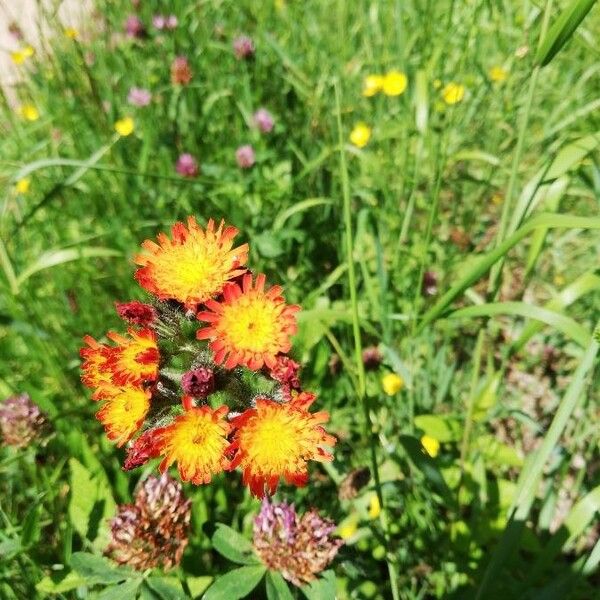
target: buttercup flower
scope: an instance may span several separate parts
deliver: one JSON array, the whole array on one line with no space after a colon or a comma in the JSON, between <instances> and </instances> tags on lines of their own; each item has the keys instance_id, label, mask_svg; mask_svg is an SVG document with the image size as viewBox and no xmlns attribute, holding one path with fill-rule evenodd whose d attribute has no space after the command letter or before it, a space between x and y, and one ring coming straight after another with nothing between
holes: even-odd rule
<instances>
[{"instance_id":1,"label":"buttercup flower","mask_svg":"<svg viewBox=\"0 0 600 600\"><path fill-rule=\"evenodd\" d=\"M253 120L255 125L261 132L266 133L271 132L274 126L274 121L272 116L270 112L264 108L261 108L254 113Z\"/></svg>"},{"instance_id":2,"label":"buttercup flower","mask_svg":"<svg viewBox=\"0 0 600 600\"><path fill-rule=\"evenodd\" d=\"M447 104L452 105L458 103L463 99L465 92L465 87L461 84L450 82L443 88L441 93L443 99Z\"/></svg>"},{"instance_id":3,"label":"buttercup flower","mask_svg":"<svg viewBox=\"0 0 600 600\"><path fill-rule=\"evenodd\" d=\"M193 74L187 58L183 56L178 56L173 61L171 65L171 82L175 85L187 85L191 82Z\"/></svg>"},{"instance_id":4,"label":"buttercup flower","mask_svg":"<svg viewBox=\"0 0 600 600\"><path fill-rule=\"evenodd\" d=\"M130 117L126 117L116 121L114 127L115 130L120 136L124 137L128 136L133 133L135 126L133 119Z\"/></svg>"},{"instance_id":5,"label":"buttercup flower","mask_svg":"<svg viewBox=\"0 0 600 600\"><path fill-rule=\"evenodd\" d=\"M397 96L402 94L406 89L408 80L406 75L402 72L396 70L392 70L385 75L383 79L382 88L384 94L390 96Z\"/></svg>"},{"instance_id":6,"label":"buttercup flower","mask_svg":"<svg viewBox=\"0 0 600 600\"><path fill-rule=\"evenodd\" d=\"M104 403L96 415L98 420L102 423L109 439L113 441L120 447L130 440L142 425L150 407L151 391L136 385L126 385L124 386L105 386L102 391Z\"/></svg>"},{"instance_id":7,"label":"buttercup flower","mask_svg":"<svg viewBox=\"0 0 600 600\"><path fill-rule=\"evenodd\" d=\"M440 447L440 442L436 439L427 435L423 435L420 440L423 447L427 453L430 457L434 458L438 455Z\"/></svg>"},{"instance_id":8,"label":"buttercup flower","mask_svg":"<svg viewBox=\"0 0 600 600\"><path fill-rule=\"evenodd\" d=\"M12 52L10 54L12 62L16 65L20 65L24 63L27 59L31 57L35 54L35 49L31 46L25 46L20 49Z\"/></svg>"},{"instance_id":9,"label":"buttercup flower","mask_svg":"<svg viewBox=\"0 0 600 600\"><path fill-rule=\"evenodd\" d=\"M128 103L138 107L143 107L149 105L152 99L152 95L150 91L142 88L132 87L129 92L128 97Z\"/></svg>"},{"instance_id":10,"label":"buttercup flower","mask_svg":"<svg viewBox=\"0 0 600 600\"><path fill-rule=\"evenodd\" d=\"M334 522L323 518L313 509L300 516L296 513L294 506L286 503L272 503L264 497L261 509L254 522L253 546L258 555L267 568L280 572L283 577L295 585L300 586L314 580L317 574L324 570L332 561L343 543L342 539L330 537L335 529Z\"/></svg>"},{"instance_id":11,"label":"buttercup flower","mask_svg":"<svg viewBox=\"0 0 600 600\"><path fill-rule=\"evenodd\" d=\"M124 320L132 324L138 325L143 327L147 327L153 324L157 318L157 312L153 306L137 301L133 301L125 303L116 303L116 309L119 316Z\"/></svg>"},{"instance_id":12,"label":"buttercup flower","mask_svg":"<svg viewBox=\"0 0 600 600\"><path fill-rule=\"evenodd\" d=\"M15 189L17 193L22 195L27 193L29 191L31 182L30 178L22 178L17 181L15 185Z\"/></svg>"},{"instance_id":13,"label":"buttercup flower","mask_svg":"<svg viewBox=\"0 0 600 600\"><path fill-rule=\"evenodd\" d=\"M403 387L404 383L401 377L394 373L387 373L382 379L382 386L384 391L387 395L392 396L399 392Z\"/></svg>"},{"instance_id":14,"label":"buttercup flower","mask_svg":"<svg viewBox=\"0 0 600 600\"><path fill-rule=\"evenodd\" d=\"M141 571L157 567L168 569L179 564L188 541L188 535L191 512L191 501L185 498L181 484L164 473L160 478L151 476L144 481L137 491L134 505L120 505L116 515L111 521L111 539L105 554L120 564L126 565Z\"/></svg>"},{"instance_id":15,"label":"buttercup flower","mask_svg":"<svg viewBox=\"0 0 600 600\"><path fill-rule=\"evenodd\" d=\"M78 31L74 28L72 27L68 27L64 29L64 33L65 37L66 37L73 40L77 39L79 35Z\"/></svg>"},{"instance_id":16,"label":"buttercup flower","mask_svg":"<svg viewBox=\"0 0 600 600\"><path fill-rule=\"evenodd\" d=\"M254 56L255 50L254 44L252 39L245 35L241 35L234 39L233 44L233 48L235 56L239 60L248 59Z\"/></svg>"},{"instance_id":17,"label":"buttercup flower","mask_svg":"<svg viewBox=\"0 0 600 600\"><path fill-rule=\"evenodd\" d=\"M223 300L219 302L212 299L205 302L206 310L198 313L198 319L210 324L197 332L197 338L201 340L210 340L209 347L214 353L214 361L230 369L238 365L244 365L253 370L257 370L266 365L272 369L276 364L277 354L289 352L291 345L290 337L297 331L295 314L301 307L285 304L281 286L274 286L265 291L266 277L262 274L258 275L254 284L250 273L243 276L241 288L237 283L228 283L223 290Z\"/></svg>"},{"instance_id":18,"label":"buttercup flower","mask_svg":"<svg viewBox=\"0 0 600 600\"><path fill-rule=\"evenodd\" d=\"M308 409L316 397L309 393L300 393L288 402L282 404L266 398L256 398L255 408L248 409L230 422L236 433L227 452L235 452L230 468L240 467L243 473L243 483L248 485L253 496L261 497L267 494L271 495L275 492L280 476L289 484L301 486L308 482L307 461L312 460L323 462L332 460L332 455L322 446L333 446L337 440L325 431L321 425L329 420L328 412L309 413Z\"/></svg>"},{"instance_id":19,"label":"buttercup flower","mask_svg":"<svg viewBox=\"0 0 600 600\"><path fill-rule=\"evenodd\" d=\"M47 420L44 414L36 404L32 402L28 394L22 394L8 397L4 402L0 403L0 436L4 444L18 448L23 448L29 445L33 441L40 436L47 424Z\"/></svg>"},{"instance_id":20,"label":"buttercup flower","mask_svg":"<svg viewBox=\"0 0 600 600\"><path fill-rule=\"evenodd\" d=\"M159 355L155 333L149 329L138 331L129 328L127 337L115 332L109 332L106 336L117 344L109 353L105 364L112 372L112 380L116 385L137 384L144 382L153 381L157 378L158 372Z\"/></svg>"},{"instance_id":21,"label":"buttercup flower","mask_svg":"<svg viewBox=\"0 0 600 600\"><path fill-rule=\"evenodd\" d=\"M195 309L198 304L206 301L221 292L226 282L245 272L243 265L247 262L248 244L233 248L233 240L239 231L233 226L225 226L223 220L215 231L214 221L210 218L205 231L201 228L193 217L189 217L187 227L182 223L176 223L172 229L172 241L164 234L159 234L157 243L147 240L141 246L146 252L134 257L134 262L142 267L136 271L135 276L140 285L162 300L173 299L183 303L188 309Z\"/></svg>"},{"instance_id":22,"label":"buttercup flower","mask_svg":"<svg viewBox=\"0 0 600 600\"><path fill-rule=\"evenodd\" d=\"M504 82L508 76L508 71L501 66L495 66L490 68L488 72L489 77L491 81L498 83Z\"/></svg>"},{"instance_id":23,"label":"buttercup flower","mask_svg":"<svg viewBox=\"0 0 600 600\"><path fill-rule=\"evenodd\" d=\"M32 104L23 104L19 109L19 113L22 118L27 121L33 122L39 119L40 115L38 109Z\"/></svg>"},{"instance_id":24,"label":"buttercup flower","mask_svg":"<svg viewBox=\"0 0 600 600\"><path fill-rule=\"evenodd\" d=\"M157 447L160 455L165 456L159 468L163 472L176 462L182 480L191 482L198 485L210 482L213 475L222 471L229 466L229 461L225 454L228 445L227 436L230 430L230 426L225 419L229 409L224 405L215 410L207 406L189 408L183 415L176 417L173 423L157 431Z\"/></svg>"},{"instance_id":25,"label":"buttercup flower","mask_svg":"<svg viewBox=\"0 0 600 600\"><path fill-rule=\"evenodd\" d=\"M365 97L371 97L382 91L384 82L384 77L380 75L369 75L365 77L363 84L362 95Z\"/></svg>"},{"instance_id":26,"label":"buttercup flower","mask_svg":"<svg viewBox=\"0 0 600 600\"><path fill-rule=\"evenodd\" d=\"M369 126L362 122L355 125L350 135L350 140L352 144L359 148L363 148L369 142L371 135L372 130Z\"/></svg>"},{"instance_id":27,"label":"buttercup flower","mask_svg":"<svg viewBox=\"0 0 600 600\"><path fill-rule=\"evenodd\" d=\"M374 519L378 518L381 512L381 506L378 495L374 493L370 496L368 514L370 519Z\"/></svg>"},{"instance_id":28,"label":"buttercup flower","mask_svg":"<svg viewBox=\"0 0 600 600\"><path fill-rule=\"evenodd\" d=\"M254 150L251 145L243 145L238 148L235 153L238 166L243 169L249 169L254 165L255 161L255 154Z\"/></svg>"},{"instance_id":29,"label":"buttercup flower","mask_svg":"<svg viewBox=\"0 0 600 600\"><path fill-rule=\"evenodd\" d=\"M178 159L176 165L176 169L177 173L183 176L188 178L192 178L196 177L199 173L199 169L198 164L194 157L188 153L183 153Z\"/></svg>"}]
</instances>

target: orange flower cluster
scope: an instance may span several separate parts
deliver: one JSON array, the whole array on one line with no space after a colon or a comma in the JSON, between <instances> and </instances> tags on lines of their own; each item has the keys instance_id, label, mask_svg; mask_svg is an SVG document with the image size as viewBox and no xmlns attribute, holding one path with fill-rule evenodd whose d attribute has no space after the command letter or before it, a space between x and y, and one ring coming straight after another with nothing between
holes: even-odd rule
<instances>
[{"instance_id":1,"label":"orange flower cluster","mask_svg":"<svg viewBox=\"0 0 600 600\"><path fill-rule=\"evenodd\" d=\"M215 474L241 468L244 483L256 497L274 493L281 477L289 484L304 485L308 480L308 462L332 460L328 449L337 441L322 427L328 420L328 413L308 411L316 396L300 390L299 365L287 355L291 348L291 337L296 331L296 313L300 307L286 303L281 286L267 286L265 274L252 275L245 267L249 249L247 243L234 247L237 228L209 220L204 229L190 216L186 223L175 223L170 236L159 234L157 241L144 241L141 252L134 259L139 267L134 277L153 296L152 305L136 301L117 305L118 314L132 325L126 337L112 332L106 335L115 345L100 343L86 335L87 347L81 350L84 383L95 390L92 399L104 401L97 415L109 437L120 446L130 442L124 468L134 468L159 456L161 472L176 464L182 480L200 484L209 483ZM190 333L191 324L200 322L198 328Z\"/></svg>"}]
</instances>

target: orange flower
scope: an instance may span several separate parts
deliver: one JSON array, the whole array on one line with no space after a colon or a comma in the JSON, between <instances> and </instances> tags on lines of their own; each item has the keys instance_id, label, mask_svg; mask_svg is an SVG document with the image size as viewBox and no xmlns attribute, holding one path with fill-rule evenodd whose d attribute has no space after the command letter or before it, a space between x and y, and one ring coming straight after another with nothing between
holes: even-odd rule
<instances>
[{"instance_id":1,"label":"orange flower","mask_svg":"<svg viewBox=\"0 0 600 600\"><path fill-rule=\"evenodd\" d=\"M198 319L211 324L197 331L197 338L201 340L211 340L209 346L214 352L214 361L230 369L238 365L244 365L253 370L259 370L265 363L270 369L276 365L276 358L279 353L287 353L291 347L290 337L297 331L295 314L301 307L294 305L285 305L281 286L274 286L265 292L265 274L258 275L254 286L251 273L243 276L242 287L233 283L227 284L223 291L223 302L209 300L205 303L209 311L198 312Z\"/></svg>"},{"instance_id":2,"label":"orange flower","mask_svg":"<svg viewBox=\"0 0 600 600\"><path fill-rule=\"evenodd\" d=\"M158 375L159 355L155 333L149 329L143 329L139 331L128 329L129 338L114 332L109 332L106 336L118 345L112 349L106 364L112 372L112 381L117 385L136 384L146 381L155 381Z\"/></svg>"},{"instance_id":3,"label":"orange flower","mask_svg":"<svg viewBox=\"0 0 600 600\"><path fill-rule=\"evenodd\" d=\"M109 439L116 442L119 447L123 445L130 440L142 424L150 407L151 391L135 385L127 385L125 386L104 386L102 390L105 401L96 416L103 425Z\"/></svg>"},{"instance_id":4,"label":"orange flower","mask_svg":"<svg viewBox=\"0 0 600 600\"><path fill-rule=\"evenodd\" d=\"M96 388L106 384L110 384L112 379L111 372L107 365L112 349L109 345L99 343L90 336L87 335L83 338L88 347L80 349L80 355L83 360L82 369L83 373L81 379L85 386L92 388Z\"/></svg>"},{"instance_id":5,"label":"orange flower","mask_svg":"<svg viewBox=\"0 0 600 600\"><path fill-rule=\"evenodd\" d=\"M201 407L192 407L183 414L175 418L172 424L156 430L158 454L165 456L159 467L162 473L176 462L182 480L191 482L197 485L210 482L213 474L218 473L228 467L229 461L225 455L225 451L228 445L227 436L230 430L230 425L224 419L228 412L228 406L222 406L215 410L205 405ZM189 404L184 397L184 406Z\"/></svg>"},{"instance_id":6,"label":"orange flower","mask_svg":"<svg viewBox=\"0 0 600 600\"><path fill-rule=\"evenodd\" d=\"M225 227L223 220L215 231L214 221L210 218L205 231L201 228L193 217L188 217L187 227L182 223L176 223L172 228L172 240L162 233L158 235L158 244L150 240L143 242L142 247L148 252L135 256L134 261L140 266L135 275L140 285L162 300L174 299L185 304L188 309L195 309L198 304L204 302L219 293L227 281L243 273L245 269L241 267L247 262L248 244L233 249L233 240L238 232L237 228L230 226Z\"/></svg>"},{"instance_id":7,"label":"orange flower","mask_svg":"<svg viewBox=\"0 0 600 600\"><path fill-rule=\"evenodd\" d=\"M321 425L329 420L328 412L309 413L308 409L315 399L315 394L303 392L293 398L290 402L282 404L266 398L257 399L255 408L249 409L231 421L232 426L236 431L228 452L236 452L229 469L242 468L244 484L248 485L253 496L262 497L266 492L271 495L275 492L280 476L288 483L301 486L308 482L307 460L328 461L332 459L332 455L321 447L322 445L333 446L337 440L325 431Z\"/></svg>"}]
</instances>

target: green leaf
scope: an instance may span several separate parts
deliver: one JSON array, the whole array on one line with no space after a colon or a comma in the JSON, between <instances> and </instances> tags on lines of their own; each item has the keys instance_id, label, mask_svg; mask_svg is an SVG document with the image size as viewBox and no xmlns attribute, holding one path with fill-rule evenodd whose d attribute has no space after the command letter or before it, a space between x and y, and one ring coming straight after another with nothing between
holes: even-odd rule
<instances>
[{"instance_id":1,"label":"green leaf","mask_svg":"<svg viewBox=\"0 0 600 600\"><path fill-rule=\"evenodd\" d=\"M150 577L145 580L145 585L149 587L156 595L161 600L187 600L187 597L181 588L181 587L178 581L179 589L167 578L157 577Z\"/></svg>"},{"instance_id":2,"label":"green leaf","mask_svg":"<svg viewBox=\"0 0 600 600\"><path fill-rule=\"evenodd\" d=\"M442 443L452 442L456 442L461 439L462 429L460 422L457 418L450 416L445 416L430 414L416 416L414 420L415 426L423 431L425 435L432 437Z\"/></svg>"},{"instance_id":3,"label":"green leaf","mask_svg":"<svg viewBox=\"0 0 600 600\"><path fill-rule=\"evenodd\" d=\"M70 565L80 576L84 578L89 585L100 584L118 583L127 579L135 576L135 572L115 564L106 558L101 556L83 552L75 552L71 557Z\"/></svg>"},{"instance_id":4,"label":"green leaf","mask_svg":"<svg viewBox=\"0 0 600 600\"><path fill-rule=\"evenodd\" d=\"M574 320L558 312L522 302L499 302L466 307L450 313L447 318L491 317L501 315L515 315L537 320L553 327L581 346L586 347L592 337L588 331Z\"/></svg>"},{"instance_id":5,"label":"green leaf","mask_svg":"<svg viewBox=\"0 0 600 600\"><path fill-rule=\"evenodd\" d=\"M272 229L274 231L282 229L288 219L294 215L317 206L323 206L330 205L334 202L330 198L317 197L313 198L308 198L302 201L296 203L278 214L273 222Z\"/></svg>"},{"instance_id":6,"label":"green leaf","mask_svg":"<svg viewBox=\"0 0 600 600\"><path fill-rule=\"evenodd\" d=\"M110 486L105 485L102 477L92 474L75 458L69 459L71 494L69 505L69 513L70 519L76 531L85 539L92 541L97 540L100 546L105 545L108 531L107 519L114 515L116 506L112 495Z\"/></svg>"},{"instance_id":7,"label":"green leaf","mask_svg":"<svg viewBox=\"0 0 600 600\"><path fill-rule=\"evenodd\" d=\"M186 582L191 594L192 598L196 598L206 590L213 581L213 576L208 576L190 577L186 577Z\"/></svg>"},{"instance_id":8,"label":"green leaf","mask_svg":"<svg viewBox=\"0 0 600 600\"><path fill-rule=\"evenodd\" d=\"M571 37L584 18L594 5L595 0L572 0L571 4L563 11L544 37L536 54L534 59L534 63L542 67L547 65L561 49L564 45Z\"/></svg>"},{"instance_id":9,"label":"green leaf","mask_svg":"<svg viewBox=\"0 0 600 600\"><path fill-rule=\"evenodd\" d=\"M308 600L335 600L336 596L336 586L335 575L332 570L327 570L322 573L320 577L308 584L302 586L301 590Z\"/></svg>"},{"instance_id":10,"label":"green leaf","mask_svg":"<svg viewBox=\"0 0 600 600\"><path fill-rule=\"evenodd\" d=\"M254 564L259 561L255 554L251 542L230 527L221 523L217 523L217 528L212 538L212 545L219 553L231 561L240 564Z\"/></svg>"},{"instance_id":11,"label":"green leaf","mask_svg":"<svg viewBox=\"0 0 600 600\"><path fill-rule=\"evenodd\" d=\"M267 569L262 565L244 566L229 572L221 577L217 578L205 594L202 600L237 600L246 597L258 584L263 577Z\"/></svg>"},{"instance_id":12,"label":"green leaf","mask_svg":"<svg viewBox=\"0 0 600 600\"><path fill-rule=\"evenodd\" d=\"M86 584L86 579L74 571L71 571L66 573L60 572L60 578L57 573L43 578L43 579L36 584L36 590L43 594L57 594L69 591Z\"/></svg>"},{"instance_id":13,"label":"green leaf","mask_svg":"<svg viewBox=\"0 0 600 600\"><path fill-rule=\"evenodd\" d=\"M268 600L293 600L293 596L287 584L282 575L278 572L269 570L266 575L266 591Z\"/></svg>"},{"instance_id":14,"label":"green leaf","mask_svg":"<svg viewBox=\"0 0 600 600\"><path fill-rule=\"evenodd\" d=\"M40 526L40 505L34 505L26 515L21 532L21 543L23 547L27 547L35 543L39 540L41 531Z\"/></svg>"},{"instance_id":15,"label":"green leaf","mask_svg":"<svg viewBox=\"0 0 600 600\"><path fill-rule=\"evenodd\" d=\"M106 588L97 596L97 600L135 600L137 596L137 592L143 580L139 578L128 580L120 584Z\"/></svg>"},{"instance_id":16,"label":"green leaf","mask_svg":"<svg viewBox=\"0 0 600 600\"><path fill-rule=\"evenodd\" d=\"M417 329L417 333L423 330L426 326L434 321L446 311L452 302L468 288L476 282L498 261L504 257L509 251L531 232L538 228L600 229L600 217L584 217L547 213L536 216L528 221L513 234L494 249L480 258L435 304L424 315Z\"/></svg>"}]
</instances>

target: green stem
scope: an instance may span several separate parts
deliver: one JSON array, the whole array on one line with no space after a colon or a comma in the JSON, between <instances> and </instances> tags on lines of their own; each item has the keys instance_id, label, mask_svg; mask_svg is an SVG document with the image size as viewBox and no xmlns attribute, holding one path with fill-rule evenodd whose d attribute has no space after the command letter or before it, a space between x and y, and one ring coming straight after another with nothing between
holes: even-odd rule
<instances>
[{"instance_id":1,"label":"green stem","mask_svg":"<svg viewBox=\"0 0 600 600\"><path fill-rule=\"evenodd\" d=\"M370 445L371 466L375 482L376 493L381 507L379 518L386 545L386 560L393 600L399 600L399 595L397 575L391 560L389 549L389 536L387 519L382 492L376 450L376 440L372 431L370 415L370 403L366 391L366 379L364 365L362 359L362 348L355 268L353 254L354 254L349 181L345 152L344 139L341 117L341 104L339 82L334 83L339 144L340 172L342 187L344 224L345 234L346 258L348 269L348 280L352 313L352 320L356 369L358 381L357 391L358 399L362 406L364 417L364 434Z\"/></svg>"}]
</instances>

